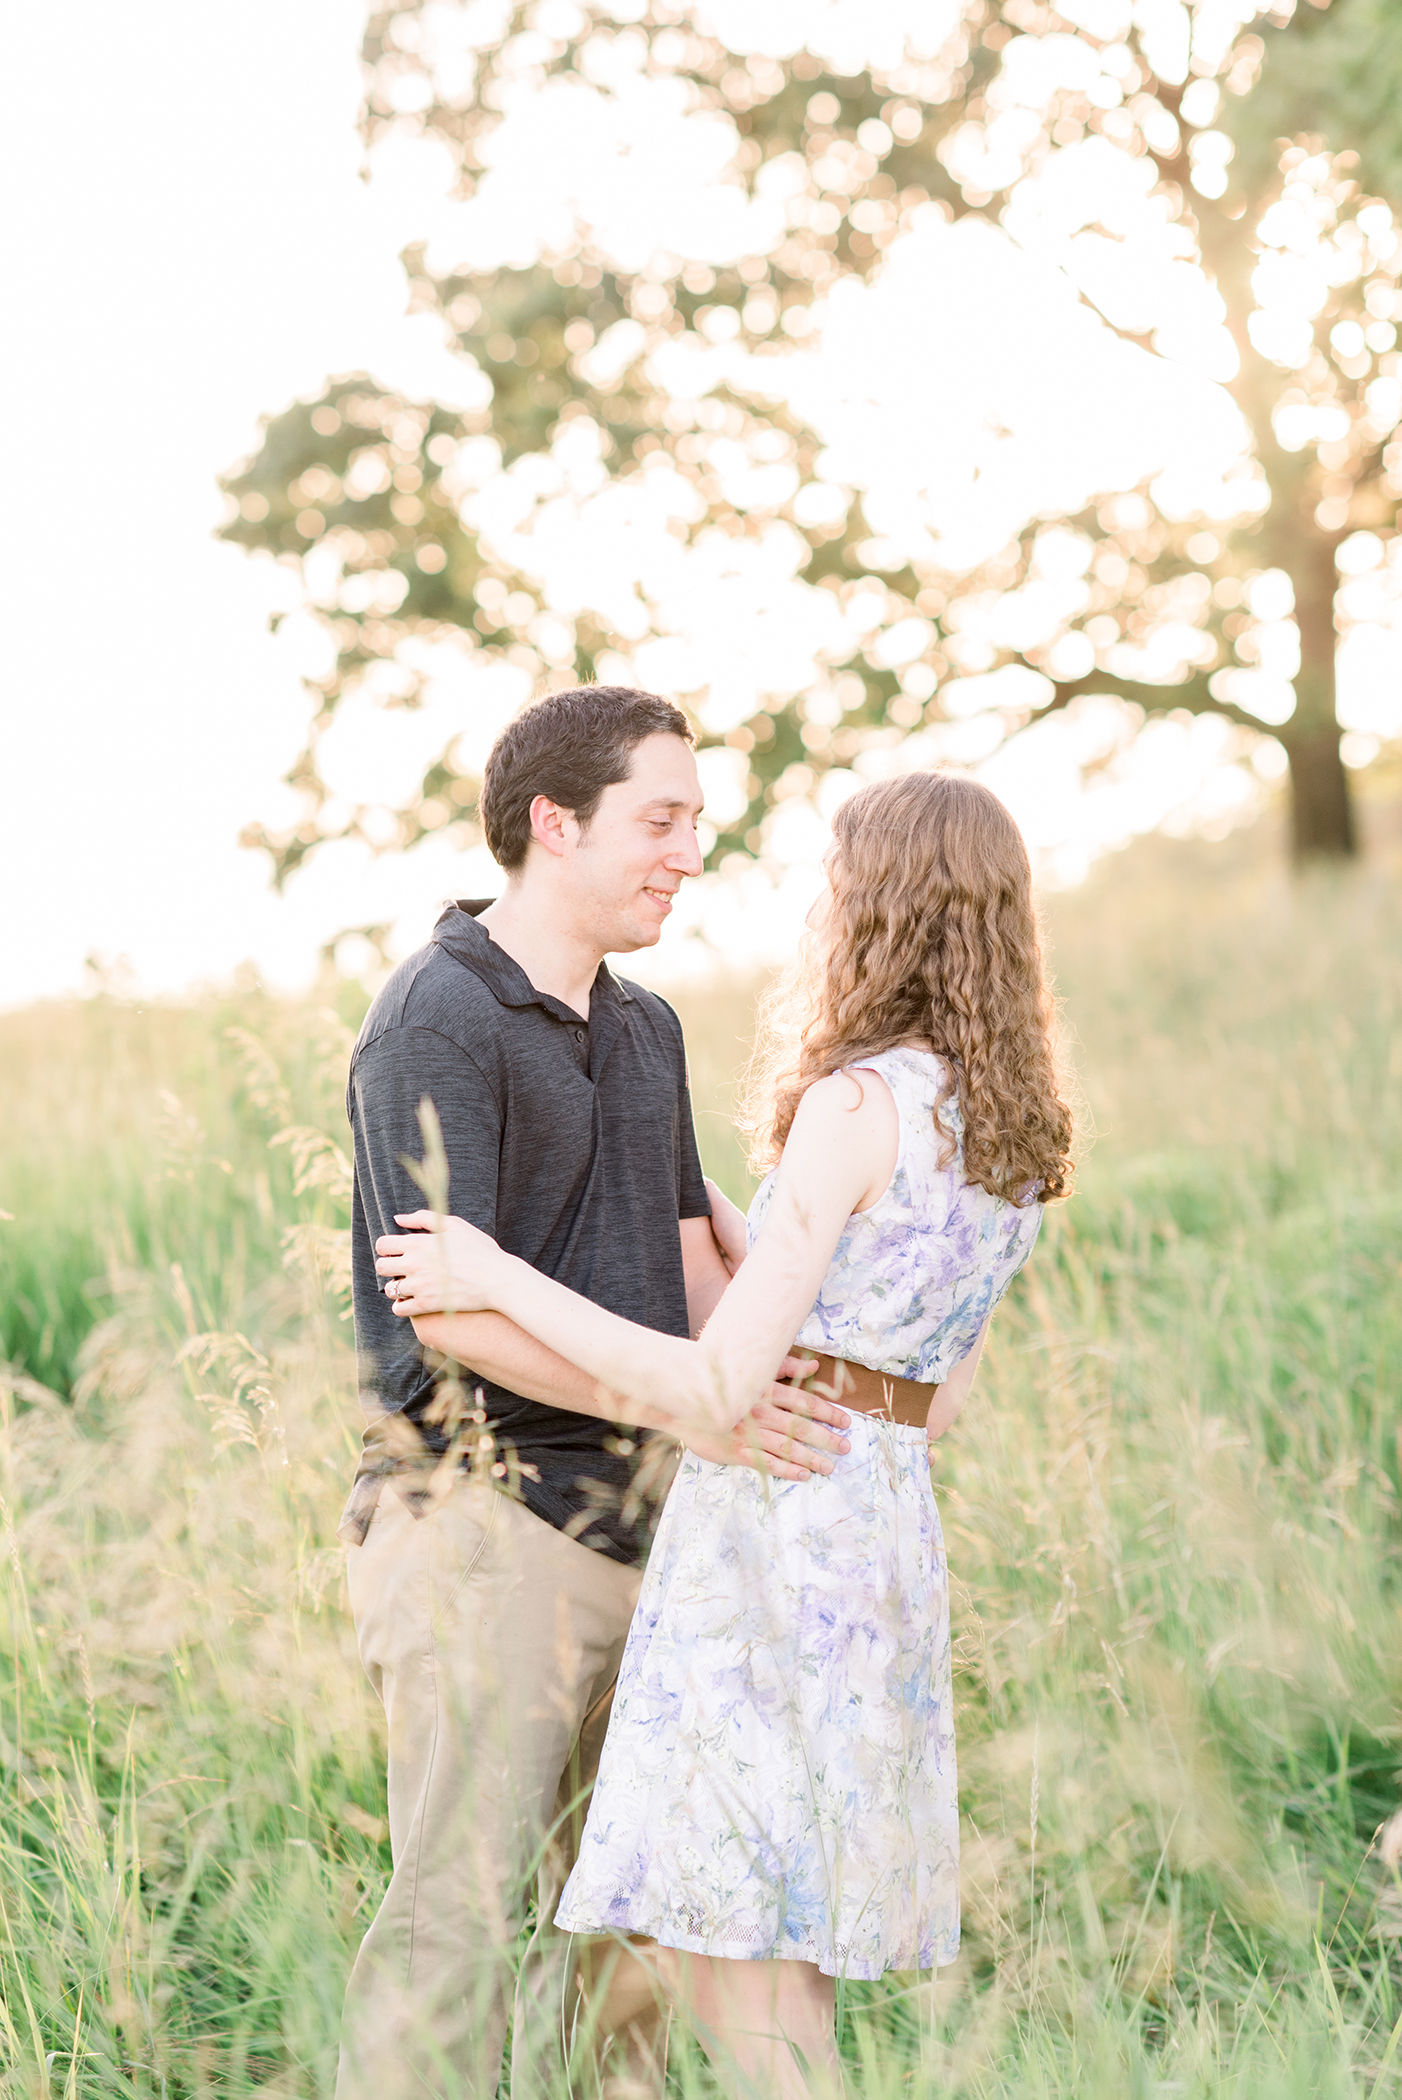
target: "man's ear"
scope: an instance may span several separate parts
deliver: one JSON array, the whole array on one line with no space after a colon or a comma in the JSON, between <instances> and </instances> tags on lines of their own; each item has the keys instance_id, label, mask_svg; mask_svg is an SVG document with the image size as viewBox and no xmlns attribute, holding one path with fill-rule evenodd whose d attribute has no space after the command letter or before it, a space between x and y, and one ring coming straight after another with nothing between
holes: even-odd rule
<instances>
[{"instance_id":1,"label":"man's ear","mask_svg":"<svg viewBox=\"0 0 1402 2100\"><path fill-rule=\"evenodd\" d=\"M553 857L563 857L568 841L566 826L573 823L573 813L543 795L537 795L530 805L531 838Z\"/></svg>"}]
</instances>

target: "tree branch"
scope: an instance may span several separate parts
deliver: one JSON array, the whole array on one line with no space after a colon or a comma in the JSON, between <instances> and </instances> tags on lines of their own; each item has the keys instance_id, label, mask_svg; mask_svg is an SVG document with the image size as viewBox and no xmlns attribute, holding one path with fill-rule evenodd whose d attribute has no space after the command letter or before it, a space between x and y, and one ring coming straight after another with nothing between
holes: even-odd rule
<instances>
[{"instance_id":1,"label":"tree branch","mask_svg":"<svg viewBox=\"0 0 1402 2100\"><path fill-rule=\"evenodd\" d=\"M1257 733L1282 735L1286 725L1270 725L1234 703L1213 697L1209 684L1212 673L1200 672L1184 682L1169 685L1143 683L1098 670L1071 681L1054 681L1055 696L1039 714L1054 712L1082 695L1104 694L1137 703L1148 712L1168 712L1178 707L1195 714L1215 713Z\"/></svg>"}]
</instances>

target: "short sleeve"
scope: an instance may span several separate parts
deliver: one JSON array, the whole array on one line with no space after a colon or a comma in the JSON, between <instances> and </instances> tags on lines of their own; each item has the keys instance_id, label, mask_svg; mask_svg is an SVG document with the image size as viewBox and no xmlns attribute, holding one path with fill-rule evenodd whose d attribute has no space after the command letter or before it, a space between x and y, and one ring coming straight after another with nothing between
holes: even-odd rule
<instances>
[{"instance_id":1,"label":"short sleeve","mask_svg":"<svg viewBox=\"0 0 1402 2100\"><path fill-rule=\"evenodd\" d=\"M418 1114L426 1097L437 1109L447 1157L449 1209L495 1236L502 1115L491 1088L471 1056L431 1029L402 1027L381 1037L357 1057L350 1090L357 1176L371 1235L394 1231L394 1214L424 1208L427 1199L405 1162L420 1163L425 1152Z\"/></svg>"},{"instance_id":2,"label":"short sleeve","mask_svg":"<svg viewBox=\"0 0 1402 2100\"><path fill-rule=\"evenodd\" d=\"M675 1153L677 1164L677 1215L680 1220L710 1215L710 1201L706 1188L696 1139L684 1051L678 1022L678 1089L676 1142Z\"/></svg>"},{"instance_id":3,"label":"short sleeve","mask_svg":"<svg viewBox=\"0 0 1402 2100\"><path fill-rule=\"evenodd\" d=\"M396 1231L395 1215L420 1210L428 1202L406 1163L422 1161L424 1148L418 1113L425 1096L435 1104L443 1134L449 1173L448 1201L452 1211L491 1233L496 1226L501 1116L490 1086L472 1059L446 1038L429 1029L400 1027L381 1035L355 1056L348 1099L355 1153L351 1261L356 1343L362 1399L372 1412L394 1412L415 1406L433 1387L433 1375L409 1324L397 1318L375 1271L374 1240Z\"/></svg>"}]
</instances>

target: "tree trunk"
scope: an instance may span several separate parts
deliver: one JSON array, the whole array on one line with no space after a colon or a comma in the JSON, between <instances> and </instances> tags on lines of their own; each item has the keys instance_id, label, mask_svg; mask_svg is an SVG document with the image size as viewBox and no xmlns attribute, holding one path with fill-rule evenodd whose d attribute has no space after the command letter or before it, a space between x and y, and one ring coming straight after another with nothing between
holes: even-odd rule
<instances>
[{"instance_id":1,"label":"tree trunk","mask_svg":"<svg viewBox=\"0 0 1402 2100\"><path fill-rule=\"evenodd\" d=\"M1338 579L1334 556L1335 538L1305 530L1286 559L1295 594L1295 616L1300 636L1301 664L1295 683L1297 702L1294 715L1279 733L1289 758L1292 799L1292 859L1298 866L1316 860L1354 858L1358 849L1350 787L1340 754L1340 731L1336 711L1336 656L1338 641L1334 610Z\"/></svg>"},{"instance_id":2,"label":"tree trunk","mask_svg":"<svg viewBox=\"0 0 1402 2100\"><path fill-rule=\"evenodd\" d=\"M1294 863L1354 857L1358 849L1348 777L1340 756L1340 732L1336 721L1308 729L1284 739L1289 760L1291 795L1291 852Z\"/></svg>"}]
</instances>

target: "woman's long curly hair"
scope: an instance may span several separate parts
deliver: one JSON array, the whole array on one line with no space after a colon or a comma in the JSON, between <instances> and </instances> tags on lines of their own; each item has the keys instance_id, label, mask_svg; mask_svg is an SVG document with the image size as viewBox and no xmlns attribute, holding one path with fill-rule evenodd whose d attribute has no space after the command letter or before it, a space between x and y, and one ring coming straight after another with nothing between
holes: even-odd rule
<instances>
[{"instance_id":1,"label":"woman's long curly hair","mask_svg":"<svg viewBox=\"0 0 1402 2100\"><path fill-rule=\"evenodd\" d=\"M965 1179L1015 1203L1054 1200L1070 1192L1072 1117L1058 1087L1053 1041L1053 1007L1044 969L1027 853L1017 826L998 798L970 777L952 772L917 772L865 787L838 806L828 867L831 895L825 924L806 940L797 963L767 1001L750 1078L745 1125L753 1137L752 1164L764 1169L777 1160L804 1092L818 1079L902 1043L928 1043L948 1060L954 1078L935 1110L946 1166L956 1157L959 1142L940 1114L955 1087L962 1116Z\"/></svg>"}]
</instances>

